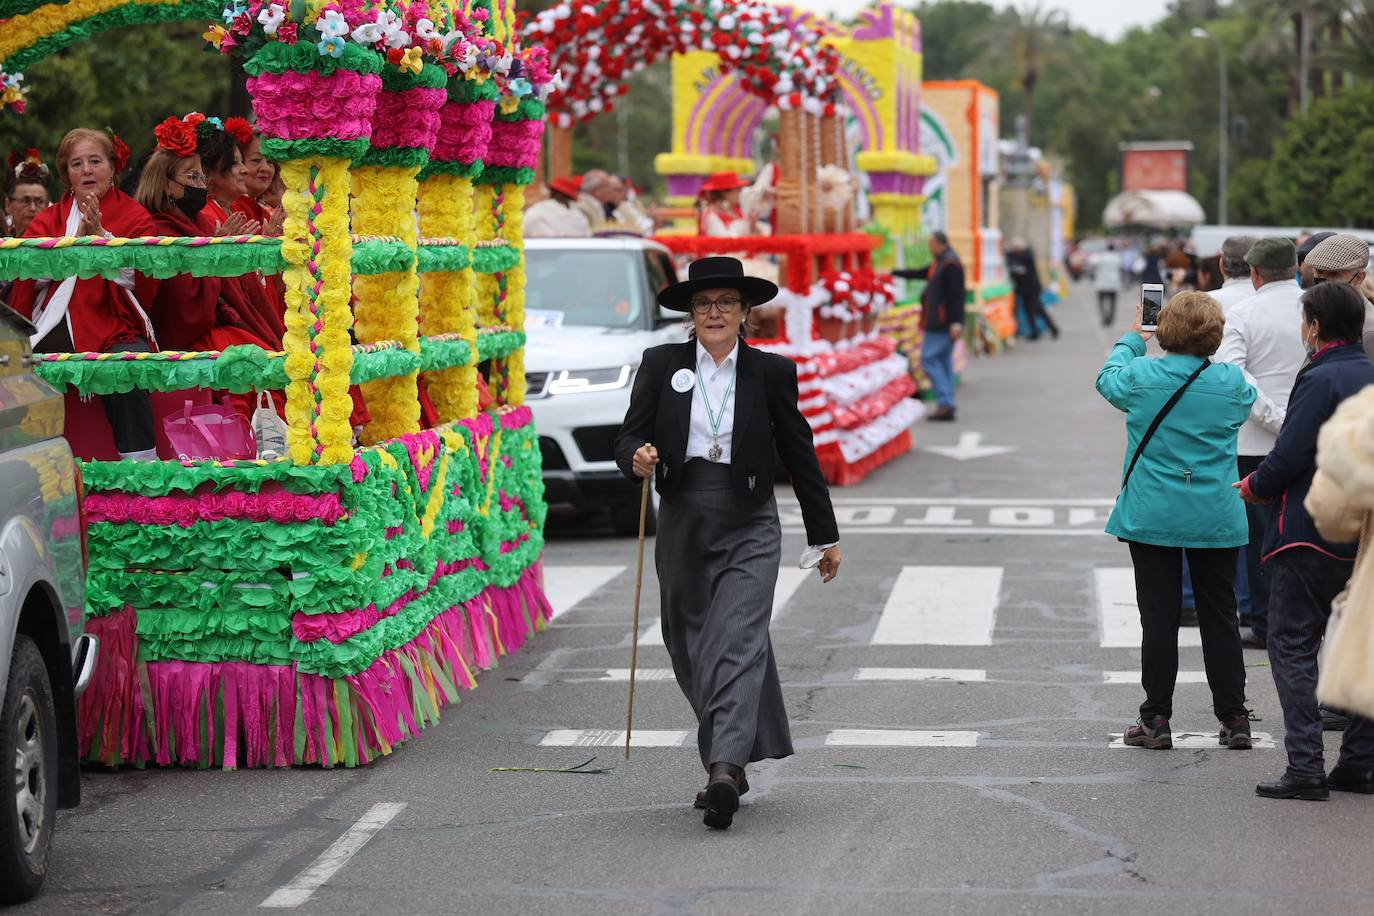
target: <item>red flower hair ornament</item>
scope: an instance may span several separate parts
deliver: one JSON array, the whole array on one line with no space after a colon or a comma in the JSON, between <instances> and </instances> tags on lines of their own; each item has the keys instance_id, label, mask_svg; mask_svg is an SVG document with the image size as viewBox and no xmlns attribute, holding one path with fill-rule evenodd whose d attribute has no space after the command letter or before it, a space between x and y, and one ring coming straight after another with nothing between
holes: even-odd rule
<instances>
[{"instance_id":1,"label":"red flower hair ornament","mask_svg":"<svg viewBox=\"0 0 1374 916\"><path fill-rule=\"evenodd\" d=\"M154 129L154 135L160 148L168 151L180 158L185 158L195 154L197 149L197 137L195 128L185 120L174 117L168 117Z\"/></svg>"},{"instance_id":2,"label":"red flower hair ornament","mask_svg":"<svg viewBox=\"0 0 1374 916\"><path fill-rule=\"evenodd\" d=\"M127 167L131 154L130 149L111 127L106 126L105 131L111 141L114 153L114 164L116 172L121 172Z\"/></svg>"},{"instance_id":3,"label":"red flower hair ornament","mask_svg":"<svg viewBox=\"0 0 1374 916\"><path fill-rule=\"evenodd\" d=\"M252 142L254 134L253 128L247 120L241 117L229 117L224 122L224 130L232 136L240 146L246 147Z\"/></svg>"}]
</instances>

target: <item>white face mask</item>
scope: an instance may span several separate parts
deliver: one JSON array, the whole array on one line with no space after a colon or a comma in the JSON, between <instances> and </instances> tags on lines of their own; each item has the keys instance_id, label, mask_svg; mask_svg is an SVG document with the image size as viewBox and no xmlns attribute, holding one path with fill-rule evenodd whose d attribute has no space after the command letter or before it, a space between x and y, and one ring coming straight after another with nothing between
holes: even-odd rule
<instances>
[{"instance_id":1,"label":"white face mask","mask_svg":"<svg viewBox=\"0 0 1374 916\"><path fill-rule=\"evenodd\" d=\"M1313 356L1317 351L1319 342L1317 333L1312 330L1314 326L1304 321L1302 328L1302 337L1305 349L1309 358Z\"/></svg>"}]
</instances>

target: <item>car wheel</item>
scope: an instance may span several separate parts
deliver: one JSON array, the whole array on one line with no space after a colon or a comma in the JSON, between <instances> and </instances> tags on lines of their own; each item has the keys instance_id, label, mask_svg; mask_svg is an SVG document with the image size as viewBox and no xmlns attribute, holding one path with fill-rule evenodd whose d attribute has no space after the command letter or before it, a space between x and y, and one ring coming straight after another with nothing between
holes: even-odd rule
<instances>
[{"instance_id":1,"label":"car wheel","mask_svg":"<svg viewBox=\"0 0 1374 916\"><path fill-rule=\"evenodd\" d=\"M56 720L52 690L42 656L31 638L17 634L0 719L0 769L7 773L4 789L0 789L0 903L14 903L30 899L40 890L48 867L56 815L58 765Z\"/></svg>"},{"instance_id":2,"label":"car wheel","mask_svg":"<svg viewBox=\"0 0 1374 916\"><path fill-rule=\"evenodd\" d=\"M641 501L640 493L636 492L634 496L615 501L610 504L610 510L613 529L618 536L629 537L637 537L639 532L639 517ZM650 499L645 518L645 536L656 534L658 509L660 498L656 488L651 488Z\"/></svg>"}]
</instances>

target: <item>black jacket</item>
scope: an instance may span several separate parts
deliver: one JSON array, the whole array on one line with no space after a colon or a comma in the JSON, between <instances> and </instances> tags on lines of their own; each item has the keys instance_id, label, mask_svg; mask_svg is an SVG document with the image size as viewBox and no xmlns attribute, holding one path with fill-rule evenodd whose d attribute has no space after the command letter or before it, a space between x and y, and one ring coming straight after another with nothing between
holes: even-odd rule
<instances>
[{"instance_id":1,"label":"black jacket","mask_svg":"<svg viewBox=\"0 0 1374 916\"><path fill-rule=\"evenodd\" d=\"M1292 547L1310 547L1338 558L1354 560L1356 544L1341 545L1329 543L1321 537L1303 505L1316 469L1317 440L1320 429L1344 400L1374 382L1374 368L1360 342L1333 347L1322 352L1299 372L1276 444L1250 479L1250 489L1257 497L1278 499L1277 510L1271 519L1263 545L1264 559Z\"/></svg>"},{"instance_id":2,"label":"black jacket","mask_svg":"<svg viewBox=\"0 0 1374 916\"><path fill-rule=\"evenodd\" d=\"M923 328L928 331L946 331L954 324L964 324L965 318L966 287L964 268L957 254L951 248L947 250L933 262L928 275L927 284L922 296L923 313L922 320Z\"/></svg>"},{"instance_id":3,"label":"black jacket","mask_svg":"<svg viewBox=\"0 0 1374 916\"><path fill-rule=\"evenodd\" d=\"M742 505L761 506L774 492L774 444L790 474L811 545L824 545L840 540L826 484L818 465L811 428L799 409L796 365L786 357L757 350L741 342L738 352L731 457L731 475L735 496ZM695 369L697 344L693 341L646 349L632 389L630 406L615 442L616 461L627 479L638 480L633 470L633 454L646 443L652 443L660 453L656 484L659 493L667 498L676 491L686 459L693 391L677 392L671 386L671 378L679 369Z\"/></svg>"},{"instance_id":4,"label":"black jacket","mask_svg":"<svg viewBox=\"0 0 1374 916\"><path fill-rule=\"evenodd\" d=\"M1038 301L1043 291L1033 253L1028 249L1007 254L1006 259L1007 269L1016 292L1021 297Z\"/></svg>"}]
</instances>

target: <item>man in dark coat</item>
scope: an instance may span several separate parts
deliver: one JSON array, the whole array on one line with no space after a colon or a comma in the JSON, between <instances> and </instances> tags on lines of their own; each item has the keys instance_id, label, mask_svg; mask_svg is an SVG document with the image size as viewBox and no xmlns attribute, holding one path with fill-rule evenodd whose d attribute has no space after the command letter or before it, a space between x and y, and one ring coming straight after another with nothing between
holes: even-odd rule
<instances>
[{"instance_id":1,"label":"man in dark coat","mask_svg":"<svg viewBox=\"0 0 1374 916\"><path fill-rule=\"evenodd\" d=\"M1303 504L1315 474L1318 432L1345 399L1374 383L1374 369L1361 344L1365 300L1348 284L1328 282L1310 288L1302 297L1302 335L1310 360L1298 374L1276 444L1256 470L1236 485L1247 502L1278 502L1264 539L1263 560L1270 575L1267 650L1284 717L1288 769L1278 780L1257 785L1256 793L1269 798L1327 799L1329 787L1374 794L1374 770L1346 773L1337 768L1329 782L1324 768L1322 722L1316 698L1317 658L1334 598L1346 587L1356 552L1356 544L1333 544L1322 538ZM1357 744L1374 757L1374 723L1355 718L1347 729L1347 742Z\"/></svg>"},{"instance_id":2,"label":"man in dark coat","mask_svg":"<svg viewBox=\"0 0 1374 916\"><path fill-rule=\"evenodd\" d=\"M1037 340L1040 335L1042 321L1054 339L1059 338L1059 329L1044 307L1042 297L1043 289L1033 252L1025 241L1020 238L1013 240L1006 258L1007 266L1017 300L1025 311L1028 326L1026 336L1028 340Z\"/></svg>"},{"instance_id":3,"label":"man in dark coat","mask_svg":"<svg viewBox=\"0 0 1374 916\"><path fill-rule=\"evenodd\" d=\"M923 339L921 355L921 365L935 396L937 407L928 417L933 420L954 421L956 414L955 388L956 380L953 364L954 343L963 335L966 293L964 269L956 252L950 247L947 235L938 229L931 234L928 245L934 260L927 270L899 269L893 272L894 276L906 279L926 279L926 286L922 296L922 311Z\"/></svg>"}]
</instances>

